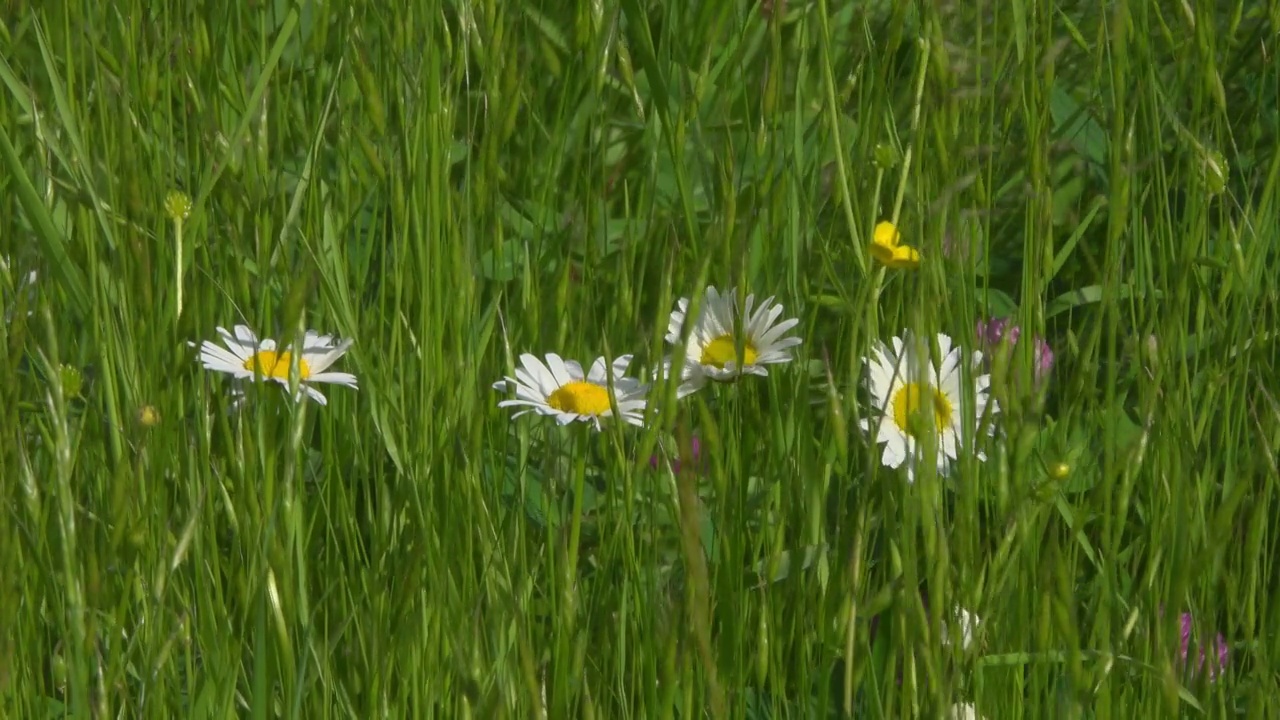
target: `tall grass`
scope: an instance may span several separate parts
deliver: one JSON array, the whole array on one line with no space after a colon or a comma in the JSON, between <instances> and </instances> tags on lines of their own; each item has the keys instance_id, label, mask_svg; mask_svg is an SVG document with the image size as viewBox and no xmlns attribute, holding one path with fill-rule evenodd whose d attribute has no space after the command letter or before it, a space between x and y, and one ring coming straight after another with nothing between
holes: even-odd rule
<instances>
[{"instance_id":1,"label":"tall grass","mask_svg":"<svg viewBox=\"0 0 1280 720\"><path fill-rule=\"evenodd\" d=\"M987 718L1269 717L1279 712L1276 499L1280 409L1276 339L1280 234L1280 9L1256 2L966 3L707 2L529 3L472 2L10 3L0 24L0 298L0 479L6 510L0 514L0 715L7 717L940 717L966 702ZM669 310L710 284L779 299L805 339L793 363L676 401L674 382L654 386L647 429L562 427L533 415L512 421L491 387L528 351L582 359L634 353L641 373L660 367ZM979 349L978 321L1008 316L1026 339L990 353L999 429L982 462L969 452L950 475L905 482L858 426L871 412L862 361L874 343L910 330ZM273 385L250 385L240 404L228 378L200 369L193 346L241 322L285 341L307 327L356 339L340 368L358 374L360 389L325 388L329 404L297 403ZM916 270L884 268L868 252L876 223L891 219L923 259ZM1041 386L1033 382L1033 336L1052 346L1056 363ZM981 617L966 647L954 609ZM1190 647L1180 648L1181 616L1193 617ZM1215 634L1230 650L1218 672Z\"/></svg>"}]
</instances>

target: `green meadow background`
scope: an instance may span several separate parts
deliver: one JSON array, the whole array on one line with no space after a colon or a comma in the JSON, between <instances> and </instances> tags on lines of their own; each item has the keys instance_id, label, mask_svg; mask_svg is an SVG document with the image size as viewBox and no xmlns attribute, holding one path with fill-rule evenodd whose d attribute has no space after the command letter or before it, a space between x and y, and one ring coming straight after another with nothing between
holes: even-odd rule
<instances>
[{"instance_id":1,"label":"green meadow background","mask_svg":"<svg viewBox=\"0 0 1280 720\"><path fill-rule=\"evenodd\" d=\"M1280 414L1276 329L1280 300L1280 5L1275 0L920 2L594 0L118 2L0 1L0 489L0 717L945 718L961 702L988 718L1280 717L1277 490ZM581 359L634 353L637 374L660 364L668 311L709 284L778 298L804 340L792 364L676 402L671 384L654 387L648 428L560 428L544 417L512 419L491 387L525 351ZM967 456L952 477L906 484L858 429L868 410L861 360L873 343L903 332L944 333L975 350L977 320L1007 316L1052 346L1056 361L1041 393L1030 391L1030 342L1004 353L992 370L1003 412L984 464ZM229 378L202 370L193 346L240 322L284 340L306 327L356 340L336 369L358 374L359 390L325 386L329 406L296 405L276 386L251 386L237 407ZM916 271L880 268L867 250L875 223L889 218L924 258ZM983 618L968 648L941 640L959 605ZM1221 674L1194 661L1219 632L1230 651ZM1195 618L1187 663L1179 646L1181 614Z\"/></svg>"}]
</instances>

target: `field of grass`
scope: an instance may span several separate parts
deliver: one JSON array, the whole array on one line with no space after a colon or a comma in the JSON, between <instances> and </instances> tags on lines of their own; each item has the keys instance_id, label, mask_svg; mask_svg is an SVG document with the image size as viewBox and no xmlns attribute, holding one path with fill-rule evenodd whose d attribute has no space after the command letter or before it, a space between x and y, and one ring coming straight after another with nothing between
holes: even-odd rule
<instances>
[{"instance_id":1,"label":"field of grass","mask_svg":"<svg viewBox=\"0 0 1280 720\"><path fill-rule=\"evenodd\" d=\"M40 2L5 0L0 18L0 718L715 718L960 717L1011 718L1280 717L1280 352L1280 4L1273 0L861 3L828 0L523 2ZM525 354L591 361L633 355L626 378L543 390L536 400L587 412L582 423L501 406ZM692 318L717 304L709 285L733 308L773 297L798 344L766 357L764 337L733 317L704 337ZM201 346L242 324L281 345L234 376L203 367ZM964 353L952 385L915 374L947 350L911 344L889 390L876 350L896 338L942 335ZM328 402L294 401L294 389L340 339L353 341L328 370L355 375L358 388L312 383ZM685 387L680 377L686 347L713 372L771 358L766 371ZM641 392L647 404L634 424L592 414ZM668 319L682 297L693 306L669 343ZM333 336L286 355L307 329ZM888 457L910 437L923 460Z\"/></svg>"}]
</instances>

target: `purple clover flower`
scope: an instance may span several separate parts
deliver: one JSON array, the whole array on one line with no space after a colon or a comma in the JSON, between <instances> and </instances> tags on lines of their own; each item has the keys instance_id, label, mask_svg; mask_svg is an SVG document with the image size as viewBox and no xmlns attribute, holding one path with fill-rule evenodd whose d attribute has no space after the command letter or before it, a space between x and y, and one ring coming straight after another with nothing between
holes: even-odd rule
<instances>
[{"instance_id":1,"label":"purple clover flower","mask_svg":"<svg viewBox=\"0 0 1280 720\"><path fill-rule=\"evenodd\" d=\"M995 318L985 321L979 320L976 326L976 336L985 355L993 354L1006 340L1011 347L1017 346L1021 335L1021 328L1013 322L1011 318ZM1038 336L1034 338L1035 348L1034 352L1035 374L1037 384L1047 378L1054 364L1054 354L1046 341Z\"/></svg>"},{"instance_id":2,"label":"purple clover flower","mask_svg":"<svg viewBox=\"0 0 1280 720\"><path fill-rule=\"evenodd\" d=\"M1209 662L1207 670L1208 677L1211 682L1216 680L1220 672L1224 672L1229 656L1229 649L1224 637L1219 632L1214 642L1217 652L1216 662ZM1185 666L1188 659L1191 637L1193 629L1193 617L1191 613L1182 613L1180 617L1181 634L1180 649L1180 656L1181 664ZM1205 668L1206 662L1206 652L1205 643L1200 643L1198 661L1195 668L1192 672L1193 677Z\"/></svg>"}]
</instances>

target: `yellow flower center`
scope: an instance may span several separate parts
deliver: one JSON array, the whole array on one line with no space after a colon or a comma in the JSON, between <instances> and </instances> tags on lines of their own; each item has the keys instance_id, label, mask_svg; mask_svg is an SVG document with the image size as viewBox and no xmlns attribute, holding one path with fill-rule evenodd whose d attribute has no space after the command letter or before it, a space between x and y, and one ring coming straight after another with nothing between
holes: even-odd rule
<instances>
[{"instance_id":1,"label":"yellow flower center","mask_svg":"<svg viewBox=\"0 0 1280 720\"><path fill-rule=\"evenodd\" d=\"M738 359L734 337L730 334L725 334L714 339L704 347L700 360L702 365L712 365L723 370L727 364L733 362L739 368L755 364L758 356L757 350L749 340L744 343L741 360Z\"/></svg>"},{"instance_id":2,"label":"yellow flower center","mask_svg":"<svg viewBox=\"0 0 1280 720\"><path fill-rule=\"evenodd\" d=\"M588 416L600 416L612 410L607 387L584 381L572 381L557 389L547 397L547 404L558 411Z\"/></svg>"},{"instance_id":3,"label":"yellow flower center","mask_svg":"<svg viewBox=\"0 0 1280 720\"><path fill-rule=\"evenodd\" d=\"M256 353L243 363L246 370L257 373L263 377L288 381L291 362L291 353L287 351L278 353L272 350L263 350ZM309 366L305 359L299 358L299 376L300 380L306 380L311 374Z\"/></svg>"},{"instance_id":4,"label":"yellow flower center","mask_svg":"<svg viewBox=\"0 0 1280 720\"><path fill-rule=\"evenodd\" d=\"M905 383L894 395L892 399L893 418L896 425L913 437L920 438L929 429L920 427L920 423L927 420L926 402L931 403L935 429L939 433L949 426L952 412L952 404L945 395L925 383Z\"/></svg>"}]
</instances>

